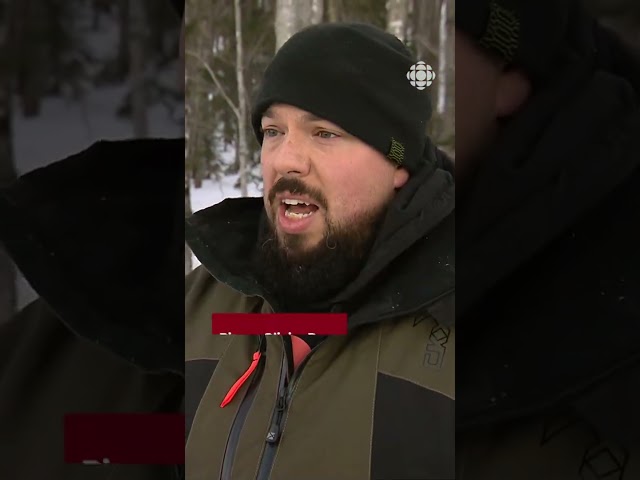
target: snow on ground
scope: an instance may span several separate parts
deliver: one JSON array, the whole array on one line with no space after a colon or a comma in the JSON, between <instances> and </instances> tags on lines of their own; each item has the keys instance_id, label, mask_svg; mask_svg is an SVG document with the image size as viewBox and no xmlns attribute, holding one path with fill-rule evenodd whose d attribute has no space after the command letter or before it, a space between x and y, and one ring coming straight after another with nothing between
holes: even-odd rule
<instances>
[{"instance_id":1,"label":"snow on ground","mask_svg":"<svg viewBox=\"0 0 640 480\"><path fill-rule=\"evenodd\" d=\"M12 123L16 167L20 175L84 150L97 141L133 138L132 122L127 118L118 118L115 114L115 110L123 97L126 87L119 86L92 90L83 101L72 101L59 97L51 97L44 99L40 116L28 118L22 116L18 102L14 102L14 115ZM148 110L149 137L176 137L182 135L182 123L172 118L167 109L160 105L155 105Z\"/></svg>"},{"instance_id":2,"label":"snow on ground","mask_svg":"<svg viewBox=\"0 0 640 480\"><path fill-rule=\"evenodd\" d=\"M221 181L209 180L204 180L201 188L194 188L193 183L191 185L191 203L192 211L195 212L216 204L227 198L234 198L241 197L240 191L234 187L237 180L237 175L231 175L223 178ZM250 184L248 190L248 196L255 197L262 197L262 190L258 188L253 184Z\"/></svg>"}]
</instances>

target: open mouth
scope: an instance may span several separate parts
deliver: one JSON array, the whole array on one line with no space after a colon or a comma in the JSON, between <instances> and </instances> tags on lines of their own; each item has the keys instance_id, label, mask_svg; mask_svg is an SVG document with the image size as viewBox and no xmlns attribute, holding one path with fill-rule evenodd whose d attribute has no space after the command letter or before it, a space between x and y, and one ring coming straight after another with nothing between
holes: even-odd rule
<instances>
[{"instance_id":1,"label":"open mouth","mask_svg":"<svg viewBox=\"0 0 640 480\"><path fill-rule=\"evenodd\" d=\"M281 203L283 204L285 209L284 214L287 218L294 219L301 219L306 218L312 215L317 211L319 207L317 205L299 200L291 199L283 199Z\"/></svg>"},{"instance_id":2,"label":"open mouth","mask_svg":"<svg viewBox=\"0 0 640 480\"><path fill-rule=\"evenodd\" d=\"M306 199L292 198L284 196L280 198L280 203L278 206L278 223L281 229L287 233L294 234L301 233L308 229L312 224L319 211L319 206Z\"/></svg>"}]
</instances>

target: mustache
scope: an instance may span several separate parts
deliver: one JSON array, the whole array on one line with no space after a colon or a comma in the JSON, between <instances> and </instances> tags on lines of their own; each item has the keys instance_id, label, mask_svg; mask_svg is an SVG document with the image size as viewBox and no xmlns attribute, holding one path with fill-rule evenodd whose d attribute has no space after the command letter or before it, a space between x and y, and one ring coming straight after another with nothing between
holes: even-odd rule
<instances>
[{"instance_id":1,"label":"mustache","mask_svg":"<svg viewBox=\"0 0 640 480\"><path fill-rule=\"evenodd\" d=\"M283 177L274 184L269 193L268 197L270 204L273 204L276 195L287 191L294 195L304 195L311 198L317 206L327 209L327 201L322 192L317 189L308 186L303 182L296 178L287 178Z\"/></svg>"}]
</instances>

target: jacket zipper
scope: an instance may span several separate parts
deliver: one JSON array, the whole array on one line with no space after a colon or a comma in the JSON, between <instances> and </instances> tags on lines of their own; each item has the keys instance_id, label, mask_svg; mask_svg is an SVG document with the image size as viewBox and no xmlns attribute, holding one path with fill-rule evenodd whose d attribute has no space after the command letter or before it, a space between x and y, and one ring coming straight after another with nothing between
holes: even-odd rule
<instances>
[{"instance_id":1,"label":"jacket zipper","mask_svg":"<svg viewBox=\"0 0 640 480\"><path fill-rule=\"evenodd\" d=\"M233 461L243 426L257 392L257 385L261 378L264 369L265 359L265 353L263 347L263 337L261 335L258 349L262 354L258 365L251 379L247 392L242 400L234 418L223 457L220 478L222 480L231 480L231 476Z\"/></svg>"},{"instance_id":2,"label":"jacket zipper","mask_svg":"<svg viewBox=\"0 0 640 480\"><path fill-rule=\"evenodd\" d=\"M314 352L319 348L322 343L312 349L293 373L287 386L288 360L285 352L283 358L280 378L278 386L278 395L269 430L266 439L266 443L260 463L256 480L267 480L269 479L282 433L282 428L287 415L292 395L302 370Z\"/></svg>"}]
</instances>

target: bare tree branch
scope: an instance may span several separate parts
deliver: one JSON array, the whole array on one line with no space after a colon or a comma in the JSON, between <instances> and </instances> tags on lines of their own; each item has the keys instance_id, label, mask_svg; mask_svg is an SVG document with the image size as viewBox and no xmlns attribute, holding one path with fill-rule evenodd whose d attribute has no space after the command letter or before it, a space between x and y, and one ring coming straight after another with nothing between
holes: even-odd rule
<instances>
[{"instance_id":1,"label":"bare tree branch","mask_svg":"<svg viewBox=\"0 0 640 480\"><path fill-rule=\"evenodd\" d=\"M267 30L262 30L261 34L255 43L252 49L247 56L245 54L245 64L248 65L252 63L256 54L258 53L263 46L265 38L268 32Z\"/></svg>"},{"instance_id":2,"label":"bare tree branch","mask_svg":"<svg viewBox=\"0 0 640 480\"><path fill-rule=\"evenodd\" d=\"M186 54L195 58L201 62L202 66L206 69L214 83L229 106L237 117L240 118L240 112L238 108L233 102L224 89L221 84L215 73L204 59L198 54L192 51L187 51Z\"/></svg>"}]
</instances>

